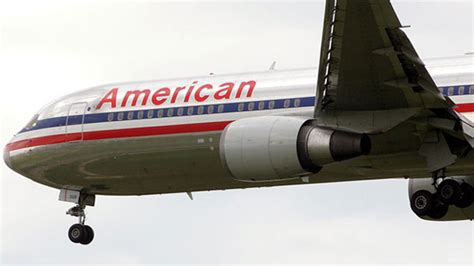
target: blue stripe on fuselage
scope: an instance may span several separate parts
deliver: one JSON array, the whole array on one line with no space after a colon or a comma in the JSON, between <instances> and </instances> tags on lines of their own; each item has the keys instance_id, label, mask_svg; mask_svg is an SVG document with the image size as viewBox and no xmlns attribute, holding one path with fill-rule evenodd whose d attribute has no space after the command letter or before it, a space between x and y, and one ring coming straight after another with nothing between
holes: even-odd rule
<instances>
[{"instance_id":1,"label":"blue stripe on fuselage","mask_svg":"<svg viewBox=\"0 0 474 266\"><path fill-rule=\"evenodd\" d=\"M304 107L310 107L315 105L315 97L307 97L303 98L281 99L275 100L257 101L247 102L214 104L195 106L164 108L136 110L90 114L70 116L69 119L67 116L51 118L38 121L35 126L27 129L23 129L20 133L47 128L58 127L68 125L78 125L82 123L82 119L84 119L84 124L88 124L118 121L126 121L159 118L189 116L227 113L282 109ZM150 111L153 115L149 116ZM118 118L122 115L122 119Z\"/></svg>"}]
</instances>

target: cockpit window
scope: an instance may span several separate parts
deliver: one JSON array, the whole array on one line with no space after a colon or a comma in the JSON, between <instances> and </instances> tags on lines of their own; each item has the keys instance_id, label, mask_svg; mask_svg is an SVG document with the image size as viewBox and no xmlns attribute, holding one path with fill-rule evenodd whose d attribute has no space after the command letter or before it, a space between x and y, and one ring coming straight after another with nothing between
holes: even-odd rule
<instances>
[{"instance_id":1,"label":"cockpit window","mask_svg":"<svg viewBox=\"0 0 474 266\"><path fill-rule=\"evenodd\" d=\"M36 126L37 122L38 122L39 114L36 114L28 123L25 127L25 129L30 129Z\"/></svg>"}]
</instances>

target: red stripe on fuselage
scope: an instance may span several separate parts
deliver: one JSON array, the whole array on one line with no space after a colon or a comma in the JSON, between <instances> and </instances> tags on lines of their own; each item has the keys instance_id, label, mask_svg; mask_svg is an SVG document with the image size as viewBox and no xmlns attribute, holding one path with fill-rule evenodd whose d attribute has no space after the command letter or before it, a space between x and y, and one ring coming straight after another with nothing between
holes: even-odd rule
<instances>
[{"instance_id":1,"label":"red stripe on fuselage","mask_svg":"<svg viewBox=\"0 0 474 266\"><path fill-rule=\"evenodd\" d=\"M216 131L223 130L231 121L223 121L221 122L200 123L190 124L174 125L137 128L122 129L86 132L83 133L83 140L97 140L117 138L142 137L149 136L168 135L175 134L192 133ZM47 136L23 140L18 141L7 144L4 151L11 151L25 148L63 143L73 141L81 140L81 133L73 133L69 134L63 134Z\"/></svg>"},{"instance_id":2,"label":"red stripe on fuselage","mask_svg":"<svg viewBox=\"0 0 474 266\"><path fill-rule=\"evenodd\" d=\"M465 103L463 104L456 104L456 108L454 108L454 110L460 113L469 112L474 112L474 103Z\"/></svg>"}]
</instances>

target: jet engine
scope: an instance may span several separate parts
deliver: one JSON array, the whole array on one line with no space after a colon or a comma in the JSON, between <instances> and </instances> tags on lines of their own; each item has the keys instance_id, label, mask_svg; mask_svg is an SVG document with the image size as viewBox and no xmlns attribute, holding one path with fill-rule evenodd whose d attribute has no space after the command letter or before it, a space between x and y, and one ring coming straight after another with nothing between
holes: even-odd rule
<instances>
[{"instance_id":1,"label":"jet engine","mask_svg":"<svg viewBox=\"0 0 474 266\"><path fill-rule=\"evenodd\" d=\"M458 176L446 178L439 183L434 183L433 178L414 179L410 179L409 184L409 189L410 205L413 212L423 219L428 220L444 221L465 220L470 220L474 219L474 176Z\"/></svg>"},{"instance_id":2,"label":"jet engine","mask_svg":"<svg viewBox=\"0 0 474 266\"><path fill-rule=\"evenodd\" d=\"M317 126L313 120L306 118L279 116L265 116L241 119L233 122L226 127L221 136L220 151L221 159L225 167L235 179L248 182L273 181L295 178L318 172L324 165L332 162L346 160L359 156L369 154L371 147L370 139L366 135L334 130Z\"/></svg>"}]
</instances>

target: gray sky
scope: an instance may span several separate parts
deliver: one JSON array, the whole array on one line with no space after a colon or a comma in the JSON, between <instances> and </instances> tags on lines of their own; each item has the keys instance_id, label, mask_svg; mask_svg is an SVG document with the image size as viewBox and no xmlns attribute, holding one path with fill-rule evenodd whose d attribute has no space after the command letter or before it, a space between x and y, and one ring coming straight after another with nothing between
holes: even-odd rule
<instances>
[{"instance_id":1,"label":"gray sky","mask_svg":"<svg viewBox=\"0 0 474 266\"><path fill-rule=\"evenodd\" d=\"M473 264L473 228L471 222L432 223L420 220L410 211L406 180L394 180L196 193L192 202L184 194L138 197L97 197L96 207L88 208L88 222L95 229L96 237L90 246L79 246L69 242L66 231L77 220L64 214L72 204L57 201L58 191L35 183L14 173L1 163L1 263L266 263L271 262L330 263L455 263ZM178 77L213 73L229 73L267 69L275 59L279 69L317 66L318 60L324 3L320 1L297 3L290 2L178 3L144 2L115 2L66 4L62 2L30 2L8 1L0 4L0 69L1 147L30 119L39 108L55 98L76 90L110 82ZM460 55L473 50L473 1L393 1L402 23L413 27L405 30L423 58Z\"/></svg>"}]
</instances>

